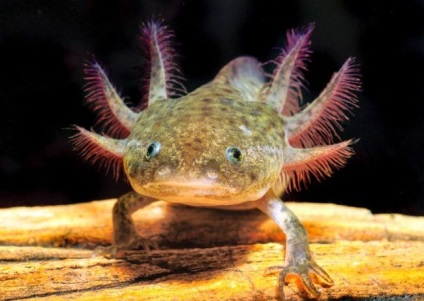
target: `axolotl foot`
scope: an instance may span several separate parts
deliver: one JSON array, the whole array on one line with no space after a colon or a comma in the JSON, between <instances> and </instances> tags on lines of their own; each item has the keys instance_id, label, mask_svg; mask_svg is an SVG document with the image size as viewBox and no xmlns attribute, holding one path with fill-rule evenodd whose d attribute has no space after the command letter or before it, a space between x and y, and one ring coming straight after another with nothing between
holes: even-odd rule
<instances>
[{"instance_id":1,"label":"axolotl foot","mask_svg":"<svg viewBox=\"0 0 424 301\"><path fill-rule=\"evenodd\" d=\"M159 249L159 247L156 241L142 237L137 234L133 234L127 242L123 243L118 243L112 246L118 250L137 250L142 249L146 251L155 250Z\"/></svg>"},{"instance_id":2,"label":"axolotl foot","mask_svg":"<svg viewBox=\"0 0 424 301\"><path fill-rule=\"evenodd\" d=\"M265 274L280 272L279 277L278 292L281 299L285 300L284 287L287 277L291 275L298 277L301 281L305 290L316 298L320 295L320 291L314 286L314 280L319 283L325 286L329 286L333 285L333 281L329 275L320 267L316 263L309 248L309 243L307 234L305 230L298 219L285 204L272 193L269 193L255 203L257 207L273 219L276 223L286 233L286 252L285 261L283 266L271 267L266 270Z\"/></svg>"},{"instance_id":3,"label":"axolotl foot","mask_svg":"<svg viewBox=\"0 0 424 301\"><path fill-rule=\"evenodd\" d=\"M102 246L96 247L93 253L93 256L101 256L113 258L116 258L118 251L123 250L137 250L142 249L148 252L151 250L156 250L160 248L155 240L147 239L137 235L133 235L128 241L124 243L115 244L106 247Z\"/></svg>"},{"instance_id":4,"label":"axolotl foot","mask_svg":"<svg viewBox=\"0 0 424 301\"><path fill-rule=\"evenodd\" d=\"M331 286L335 283L331 278L322 268L317 265L313 259L309 259L311 260L300 263L292 263L286 264L282 266L274 266L270 267L265 270L265 275L275 274L279 272L278 289L278 293L281 300L285 300L284 287L288 276L292 275L299 278L303 285L306 291L308 292L316 298L320 296L320 291L314 284L314 280L320 284L324 286Z\"/></svg>"}]
</instances>

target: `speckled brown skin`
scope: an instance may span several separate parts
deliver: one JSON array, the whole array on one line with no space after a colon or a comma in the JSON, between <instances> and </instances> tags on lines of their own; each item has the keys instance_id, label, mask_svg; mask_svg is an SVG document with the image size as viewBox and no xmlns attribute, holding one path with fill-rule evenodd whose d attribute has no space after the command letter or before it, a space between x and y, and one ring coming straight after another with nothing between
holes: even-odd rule
<instances>
[{"instance_id":1,"label":"speckled brown skin","mask_svg":"<svg viewBox=\"0 0 424 301\"><path fill-rule=\"evenodd\" d=\"M128 148L124 157L124 167L130 183L138 193L173 202L204 206L213 206L228 205L257 200L276 182L282 169L284 136L283 123L278 114L266 103L244 101L238 91L228 86L208 84L181 98L157 101L142 112L128 139ZM233 164L226 158L226 149L231 146L239 148L244 158L242 164ZM159 154L150 160L145 157L146 149L154 141L160 142L161 148ZM197 188L199 182L203 183Z\"/></svg>"},{"instance_id":2,"label":"speckled brown skin","mask_svg":"<svg viewBox=\"0 0 424 301\"><path fill-rule=\"evenodd\" d=\"M300 279L306 291L316 297L320 294L313 282L317 280L322 285L332 285L333 281L324 270L315 263L309 248L307 233L297 218L278 197L287 189L298 189L313 176L321 178L331 175L334 168L342 167L353 153L350 148L351 140L333 144L333 138L349 110L357 105L354 93L359 89L359 81L353 59L348 59L319 96L310 104L301 109L299 105L305 63L308 58L310 37L313 27L288 33L288 45L275 61L276 67L268 82L258 61L251 57L239 57L224 66L211 82L184 96L173 98L176 79L172 73L176 68L168 39L172 34L156 23L150 23L143 30L143 40L147 46L150 72L146 109L136 113L126 106L97 63L88 68L88 101L98 111L108 134L122 137L117 139L78 128L79 133L73 137L74 144L87 159L101 162L117 176L122 167L134 191L119 198L113 209L114 245L109 250L113 255L117 249L156 248L156 243L138 235L131 217L132 213L156 201L161 200L194 206L215 207L232 210L257 208L269 216L286 233L286 254L283 266L269 268L268 272L280 271L278 292L284 300L284 284L288 275L295 275Z\"/></svg>"}]
</instances>

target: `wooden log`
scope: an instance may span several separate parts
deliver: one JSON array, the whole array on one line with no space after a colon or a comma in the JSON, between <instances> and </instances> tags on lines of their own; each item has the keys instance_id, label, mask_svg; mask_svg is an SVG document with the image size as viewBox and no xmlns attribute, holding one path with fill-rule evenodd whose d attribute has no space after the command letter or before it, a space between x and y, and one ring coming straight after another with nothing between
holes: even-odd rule
<instances>
[{"instance_id":1,"label":"wooden log","mask_svg":"<svg viewBox=\"0 0 424 301\"><path fill-rule=\"evenodd\" d=\"M164 202L157 202L133 214L140 234L157 240L162 249L148 252L140 251L120 251L116 259L110 259L99 256L93 257L93 247L110 245L112 236L111 211L115 199L74 205L0 209L0 293L0 300L37 300L41 299L56 300L240 300L276 300L277 275L264 276L263 271L270 266L281 265L284 253L284 235L271 220L258 211L232 212L170 205ZM415 299L424 298L424 218L398 215L373 215L367 209L339 206L331 204L287 203L305 225L312 242L311 247L317 261L333 278L335 285L330 288L323 288L320 300L343 298L397 297ZM293 277L285 288L288 300L302 300L308 296L301 292L299 283Z\"/></svg>"}]
</instances>

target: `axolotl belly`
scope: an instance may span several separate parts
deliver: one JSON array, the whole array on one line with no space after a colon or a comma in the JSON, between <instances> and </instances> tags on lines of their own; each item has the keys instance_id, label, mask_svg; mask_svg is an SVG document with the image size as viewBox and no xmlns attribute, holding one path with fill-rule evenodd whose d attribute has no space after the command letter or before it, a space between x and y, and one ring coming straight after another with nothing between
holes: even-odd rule
<instances>
[{"instance_id":1,"label":"axolotl belly","mask_svg":"<svg viewBox=\"0 0 424 301\"><path fill-rule=\"evenodd\" d=\"M148 63L148 77L146 93L147 107L143 110L131 110L124 102L111 84L102 68L96 62L87 67L87 100L100 115L100 120L107 135L102 135L77 127L78 133L73 138L74 145L89 160L98 161L115 175L125 174L134 191L119 198L113 209L114 248L125 249L156 246L153 242L138 235L131 218L132 213L158 200L189 205L233 209L245 209L258 208L274 220L286 235L286 254L284 263L280 268L280 295L284 298L283 285L288 274L298 275L307 291L316 297L319 293L310 274L315 274L325 286L333 283L329 275L312 258L306 232L297 218L281 200L280 195L289 189L298 189L313 176L320 178L331 175L333 169L343 166L353 153L351 149L352 140L333 143L337 128L357 102L354 92L360 88L356 66L350 57L320 94L312 103L301 107L301 89L304 83L303 73L310 54L309 46L312 26L287 32L287 45L273 63L275 67L272 75L266 76L258 61L251 57L239 57L227 64L212 81L188 94L177 95L185 90L179 82L179 71L174 61L174 53L170 45L172 34L167 28L153 21L143 27L142 38Z\"/></svg>"}]
</instances>

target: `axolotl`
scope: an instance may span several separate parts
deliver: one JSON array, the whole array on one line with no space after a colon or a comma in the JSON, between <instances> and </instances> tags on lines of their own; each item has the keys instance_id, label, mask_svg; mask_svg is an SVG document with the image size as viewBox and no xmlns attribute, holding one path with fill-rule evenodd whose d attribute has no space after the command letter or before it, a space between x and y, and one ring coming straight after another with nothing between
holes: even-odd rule
<instances>
[{"instance_id":1,"label":"axolotl","mask_svg":"<svg viewBox=\"0 0 424 301\"><path fill-rule=\"evenodd\" d=\"M313 25L287 31L287 44L276 59L270 62L274 66L273 73L267 73L255 58L246 56L236 58L221 69L213 80L188 94L180 82L181 74L175 62L176 54L172 47L173 32L160 23L153 21L143 25L141 38L147 63L145 106L131 109L125 103L109 80L104 70L95 62L87 66L87 100L99 114L103 135L77 127L78 132L72 139L75 147L90 161L98 162L115 175L125 174L134 191L119 197L113 209L114 247L119 249L154 248L156 243L137 234L131 215L135 211L159 200L188 205L226 209L248 209L257 208L266 214L286 233L286 247L284 265L277 267L271 267L269 271L280 271L278 286L280 294L284 299L284 284L288 275L297 275L305 290L317 298L321 292L314 283L318 278L320 284L331 286L334 281L314 260L310 250L307 233L298 219L279 197L287 190L299 189L314 176L319 179L330 176L334 169L342 167L353 154L352 145L355 141L351 140L334 143L341 122L348 119L348 113L359 104L356 93L360 88L358 68L352 57L348 59L315 100L308 104L301 104L302 90L305 83L303 74L311 55L310 44Z\"/></svg>"}]
</instances>

